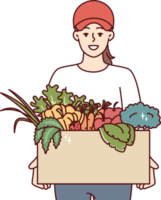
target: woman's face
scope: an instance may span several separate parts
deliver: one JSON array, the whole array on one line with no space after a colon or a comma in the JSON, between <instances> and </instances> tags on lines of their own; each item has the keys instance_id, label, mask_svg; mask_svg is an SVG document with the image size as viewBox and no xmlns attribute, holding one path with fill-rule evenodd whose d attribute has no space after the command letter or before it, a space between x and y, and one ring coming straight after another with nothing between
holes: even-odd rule
<instances>
[{"instance_id":1,"label":"woman's face","mask_svg":"<svg viewBox=\"0 0 161 200\"><path fill-rule=\"evenodd\" d=\"M91 57L96 57L102 54L104 51L107 45L108 41L112 40L114 36L114 35L113 31L107 31L102 28L99 24L94 23L87 25L83 30L79 31L75 31L73 34L74 39L78 41L81 48L84 53Z\"/></svg>"}]
</instances>

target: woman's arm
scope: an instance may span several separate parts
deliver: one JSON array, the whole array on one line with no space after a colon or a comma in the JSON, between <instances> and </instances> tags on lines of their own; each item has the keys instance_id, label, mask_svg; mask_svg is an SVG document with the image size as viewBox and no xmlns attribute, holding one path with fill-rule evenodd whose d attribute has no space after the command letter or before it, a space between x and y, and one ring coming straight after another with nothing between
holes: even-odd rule
<instances>
[{"instance_id":1,"label":"woman's arm","mask_svg":"<svg viewBox=\"0 0 161 200\"><path fill-rule=\"evenodd\" d=\"M33 169L37 167L37 157L29 164L28 168L29 166L29 169Z\"/></svg>"},{"instance_id":2,"label":"woman's arm","mask_svg":"<svg viewBox=\"0 0 161 200\"><path fill-rule=\"evenodd\" d=\"M120 95L122 99L123 108L127 107L129 104L133 104L136 103L141 102L141 98L139 89L136 78L131 70L127 70L125 75L124 78L123 83L121 89ZM148 184L136 184L137 188L142 189L146 189L155 185L156 181L155 180L155 174L154 170L159 168L159 166L150 156L150 172L149 170L150 183Z\"/></svg>"},{"instance_id":3,"label":"woman's arm","mask_svg":"<svg viewBox=\"0 0 161 200\"><path fill-rule=\"evenodd\" d=\"M150 183L148 184L138 184L136 185L140 190L149 188L155 185L156 183L154 170L159 168L159 166L150 156L150 176L149 174L150 179Z\"/></svg>"},{"instance_id":4,"label":"woman's arm","mask_svg":"<svg viewBox=\"0 0 161 200\"><path fill-rule=\"evenodd\" d=\"M49 184L38 184L38 178L37 173L38 175L37 168L37 157L29 164L28 168L33 170L32 181L32 185L34 185L34 186L39 188L42 189L48 189L52 186Z\"/></svg>"}]
</instances>

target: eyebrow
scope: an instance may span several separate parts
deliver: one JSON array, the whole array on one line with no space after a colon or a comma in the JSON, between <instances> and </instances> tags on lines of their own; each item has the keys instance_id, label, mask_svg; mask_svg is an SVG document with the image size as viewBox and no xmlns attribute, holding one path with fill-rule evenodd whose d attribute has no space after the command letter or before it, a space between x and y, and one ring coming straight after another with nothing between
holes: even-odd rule
<instances>
[{"instance_id":1,"label":"eyebrow","mask_svg":"<svg viewBox=\"0 0 161 200\"><path fill-rule=\"evenodd\" d=\"M91 29L89 27L85 27L84 29Z\"/></svg>"}]
</instances>

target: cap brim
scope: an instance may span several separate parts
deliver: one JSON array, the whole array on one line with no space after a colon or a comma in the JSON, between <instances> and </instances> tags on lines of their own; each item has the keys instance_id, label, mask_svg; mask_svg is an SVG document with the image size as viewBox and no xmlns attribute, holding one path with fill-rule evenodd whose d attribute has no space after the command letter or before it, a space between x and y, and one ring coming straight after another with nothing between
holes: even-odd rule
<instances>
[{"instance_id":1,"label":"cap brim","mask_svg":"<svg viewBox=\"0 0 161 200\"><path fill-rule=\"evenodd\" d=\"M84 28L88 25L92 23L96 23L100 25L106 30L107 30L107 31L111 29L112 27L109 23L101 19L87 19L80 22L80 23L76 25L76 27L78 30L82 30Z\"/></svg>"}]
</instances>

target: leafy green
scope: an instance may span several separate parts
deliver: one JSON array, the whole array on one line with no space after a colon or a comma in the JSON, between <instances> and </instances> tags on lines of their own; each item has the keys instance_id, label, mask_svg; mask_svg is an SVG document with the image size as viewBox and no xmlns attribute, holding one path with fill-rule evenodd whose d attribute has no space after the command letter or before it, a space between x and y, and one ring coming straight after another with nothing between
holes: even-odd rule
<instances>
[{"instance_id":1,"label":"leafy green","mask_svg":"<svg viewBox=\"0 0 161 200\"><path fill-rule=\"evenodd\" d=\"M47 109L51 109L52 107L51 103L50 102L47 98L44 98L44 100L47 105L47 107L46 105Z\"/></svg>"},{"instance_id":2,"label":"leafy green","mask_svg":"<svg viewBox=\"0 0 161 200\"><path fill-rule=\"evenodd\" d=\"M123 142L128 142L128 141L130 137L129 131L129 127L125 124L107 124L103 125L103 126L107 134L116 139L118 139Z\"/></svg>"},{"instance_id":3,"label":"leafy green","mask_svg":"<svg viewBox=\"0 0 161 200\"><path fill-rule=\"evenodd\" d=\"M99 128L101 136L102 136L103 141L109 145L111 147L115 148L117 151L124 152L126 148L126 143L124 142L122 142L117 139L115 139L109 135L108 134L104 129L103 127L101 128Z\"/></svg>"},{"instance_id":4,"label":"leafy green","mask_svg":"<svg viewBox=\"0 0 161 200\"><path fill-rule=\"evenodd\" d=\"M84 113L87 115L89 114L89 108L88 106Z\"/></svg>"},{"instance_id":5,"label":"leafy green","mask_svg":"<svg viewBox=\"0 0 161 200\"><path fill-rule=\"evenodd\" d=\"M54 145L56 149L60 143L61 133L59 131L55 134L54 134L53 139Z\"/></svg>"},{"instance_id":6,"label":"leafy green","mask_svg":"<svg viewBox=\"0 0 161 200\"><path fill-rule=\"evenodd\" d=\"M61 96L61 92L58 92L57 90L59 86L57 85L55 85L52 87L49 85L46 86L47 90L48 91L43 90L42 94L43 93L47 98L50 102L52 106L56 104L60 104L61 102L62 101L58 98Z\"/></svg>"},{"instance_id":7,"label":"leafy green","mask_svg":"<svg viewBox=\"0 0 161 200\"><path fill-rule=\"evenodd\" d=\"M39 121L35 113L32 109L23 98L21 98L18 94L13 91L9 89L9 91L17 97L21 102L22 104L23 102L23 104L28 110L37 120L38 121Z\"/></svg>"},{"instance_id":8,"label":"leafy green","mask_svg":"<svg viewBox=\"0 0 161 200\"><path fill-rule=\"evenodd\" d=\"M101 105L100 103L94 103L94 100L92 98L89 102L89 104L93 105L97 105L98 109Z\"/></svg>"},{"instance_id":9,"label":"leafy green","mask_svg":"<svg viewBox=\"0 0 161 200\"><path fill-rule=\"evenodd\" d=\"M33 98L35 102L34 103L32 102L29 104L32 105L34 107L36 107L36 109L34 109L35 112L40 113L46 110L47 108L47 104L44 100L44 98L42 96L38 99L35 95Z\"/></svg>"},{"instance_id":10,"label":"leafy green","mask_svg":"<svg viewBox=\"0 0 161 200\"><path fill-rule=\"evenodd\" d=\"M89 112L91 109L91 107L95 108L93 112L95 116L96 115L98 111L98 108L102 105L99 103L94 103L94 101L95 100L91 99L90 98L89 105L86 110L85 113L85 114L89 114Z\"/></svg>"},{"instance_id":11,"label":"leafy green","mask_svg":"<svg viewBox=\"0 0 161 200\"><path fill-rule=\"evenodd\" d=\"M60 130L63 130L63 128L59 122L55 119L51 118L46 118L41 121L36 128L35 133L34 140L36 145L42 138L42 140L43 148L45 153L47 153L50 141L53 137L54 143L55 148L57 148L60 143L61 135Z\"/></svg>"},{"instance_id":12,"label":"leafy green","mask_svg":"<svg viewBox=\"0 0 161 200\"><path fill-rule=\"evenodd\" d=\"M42 135L45 130L45 128L41 128L43 129L36 130L34 138L35 142L36 145L42 137Z\"/></svg>"},{"instance_id":13,"label":"leafy green","mask_svg":"<svg viewBox=\"0 0 161 200\"><path fill-rule=\"evenodd\" d=\"M76 95L74 95L74 101L72 106L76 108L79 106L81 106L85 104L85 105L89 105L87 104L89 103L85 102L86 97L87 96L83 95L80 97L79 97Z\"/></svg>"},{"instance_id":14,"label":"leafy green","mask_svg":"<svg viewBox=\"0 0 161 200\"><path fill-rule=\"evenodd\" d=\"M52 140L53 135L60 130L58 129L54 127L55 128L49 127L49 128L45 128L45 131L43 133L42 140L43 148L45 152L46 154L49 146L50 140L51 138Z\"/></svg>"},{"instance_id":15,"label":"leafy green","mask_svg":"<svg viewBox=\"0 0 161 200\"><path fill-rule=\"evenodd\" d=\"M73 93L67 93L66 88L62 90L62 93L60 97L58 98L62 99L62 100L61 104L66 105L72 104L74 102L69 98L73 96Z\"/></svg>"},{"instance_id":16,"label":"leafy green","mask_svg":"<svg viewBox=\"0 0 161 200\"><path fill-rule=\"evenodd\" d=\"M24 122L30 124L31 124L31 121L25 118L20 117L16 117L16 119L15 117L12 123L12 129L11 127L12 134L17 134L19 124L21 123L19 122Z\"/></svg>"},{"instance_id":17,"label":"leafy green","mask_svg":"<svg viewBox=\"0 0 161 200\"><path fill-rule=\"evenodd\" d=\"M118 151L124 152L126 148L126 145L133 145L135 138L135 134L134 129L131 125L127 124L104 124L103 127L99 128L101 136L104 142L108 144L112 147L116 147L114 148Z\"/></svg>"},{"instance_id":18,"label":"leafy green","mask_svg":"<svg viewBox=\"0 0 161 200\"><path fill-rule=\"evenodd\" d=\"M128 126L130 130L130 138L127 144L127 145L131 145L129 146L133 145L133 144L135 140L135 132L133 126L128 124Z\"/></svg>"},{"instance_id":19,"label":"leafy green","mask_svg":"<svg viewBox=\"0 0 161 200\"><path fill-rule=\"evenodd\" d=\"M0 93L1 94L7 98L14 103L24 111L23 113L20 109L14 108L11 107L0 110L1 111L7 111L7 110L11 111L15 111L20 113L24 115L27 118L22 118L22 117L15 120L14 125L14 134L16 130L16 127L19 121L24 121L32 123L33 123L36 127L39 122L39 120L35 113L32 109L18 94L11 90L8 90L17 97L19 101L18 101L10 96L6 94L2 93Z\"/></svg>"},{"instance_id":20,"label":"leafy green","mask_svg":"<svg viewBox=\"0 0 161 200\"><path fill-rule=\"evenodd\" d=\"M91 99L89 102L89 104L94 105L94 101Z\"/></svg>"},{"instance_id":21,"label":"leafy green","mask_svg":"<svg viewBox=\"0 0 161 200\"><path fill-rule=\"evenodd\" d=\"M58 128L62 130L63 130L63 128L59 122L55 119L51 118L46 118L44 119L38 124L36 129L38 130L39 129L49 127L53 127Z\"/></svg>"},{"instance_id":22,"label":"leafy green","mask_svg":"<svg viewBox=\"0 0 161 200\"><path fill-rule=\"evenodd\" d=\"M7 97L17 104L19 106L25 111L27 111L25 112L29 115L38 123L37 119L34 117L32 113L28 110L21 104L9 96L7 96Z\"/></svg>"},{"instance_id":23,"label":"leafy green","mask_svg":"<svg viewBox=\"0 0 161 200\"><path fill-rule=\"evenodd\" d=\"M49 109L51 109L53 105L58 104L68 105L73 103L73 101L69 98L73 96L73 93L67 93L66 88L61 91L63 92L58 92L57 90L59 86L58 85L54 85L52 88L50 85L48 85L46 86L47 90L43 90L43 92L42 92L45 96L47 98L45 98L41 96L39 99L35 96L33 98L35 102L31 102L31 104L34 108L35 107L37 108L33 110L36 112L41 113L46 110Z\"/></svg>"}]
</instances>

